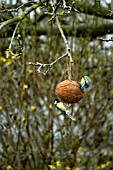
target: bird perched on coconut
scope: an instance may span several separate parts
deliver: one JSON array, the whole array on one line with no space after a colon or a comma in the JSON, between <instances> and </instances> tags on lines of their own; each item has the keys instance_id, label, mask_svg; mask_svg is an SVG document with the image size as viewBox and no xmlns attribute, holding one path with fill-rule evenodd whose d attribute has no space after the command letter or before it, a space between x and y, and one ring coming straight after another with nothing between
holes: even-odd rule
<instances>
[{"instance_id":1,"label":"bird perched on coconut","mask_svg":"<svg viewBox=\"0 0 113 170\"><path fill-rule=\"evenodd\" d=\"M88 76L84 76L84 78L83 76L80 82L79 82L71 80L65 80L61 82L57 85L55 89L55 93L59 101L59 102L57 101L56 103L58 104L56 105L57 107L58 108L64 112L64 108L62 107L61 108L61 104L63 106L64 104L65 103L70 104L77 103L82 99L84 94L84 90L90 86L91 85L91 81L89 77ZM65 106L65 114L66 112L67 106L66 108Z\"/></svg>"}]
</instances>

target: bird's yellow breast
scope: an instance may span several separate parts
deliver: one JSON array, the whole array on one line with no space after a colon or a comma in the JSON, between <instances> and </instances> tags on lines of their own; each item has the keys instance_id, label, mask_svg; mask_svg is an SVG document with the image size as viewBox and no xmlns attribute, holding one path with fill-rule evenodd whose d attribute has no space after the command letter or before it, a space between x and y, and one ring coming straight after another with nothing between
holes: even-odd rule
<instances>
[{"instance_id":1,"label":"bird's yellow breast","mask_svg":"<svg viewBox=\"0 0 113 170\"><path fill-rule=\"evenodd\" d=\"M62 102L58 102L60 103L57 103L57 108L58 108L63 111L66 111L66 108Z\"/></svg>"}]
</instances>

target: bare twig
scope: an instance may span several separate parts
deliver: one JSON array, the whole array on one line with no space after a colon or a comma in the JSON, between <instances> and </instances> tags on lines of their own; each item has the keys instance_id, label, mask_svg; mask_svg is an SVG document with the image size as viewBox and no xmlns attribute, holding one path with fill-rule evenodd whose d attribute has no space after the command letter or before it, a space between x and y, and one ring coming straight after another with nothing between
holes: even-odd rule
<instances>
[{"instance_id":1,"label":"bare twig","mask_svg":"<svg viewBox=\"0 0 113 170\"><path fill-rule=\"evenodd\" d=\"M65 8L66 7L66 3L65 0L63 0L63 7Z\"/></svg>"},{"instance_id":2,"label":"bare twig","mask_svg":"<svg viewBox=\"0 0 113 170\"><path fill-rule=\"evenodd\" d=\"M18 12L18 10L22 8L24 6L28 6L30 4L35 4L37 2L30 1L26 3L24 3L18 7L14 9L9 9L5 8L4 4L3 3L2 10L0 10L0 13L5 13L5 12L9 13L14 12Z\"/></svg>"},{"instance_id":3,"label":"bare twig","mask_svg":"<svg viewBox=\"0 0 113 170\"><path fill-rule=\"evenodd\" d=\"M69 4L67 7L66 2L67 1L63 0L63 7L64 9L68 9L68 13L70 13L72 11L79 13L79 11L73 7L74 1L71 6Z\"/></svg>"},{"instance_id":4,"label":"bare twig","mask_svg":"<svg viewBox=\"0 0 113 170\"><path fill-rule=\"evenodd\" d=\"M27 64L35 66L39 66L37 70L37 72L41 73L45 75L47 74L51 67L55 64L61 59L67 56L67 53L64 54L51 63L49 64L44 64L37 62L36 63L30 62ZM45 73L40 71L42 70L41 69L43 68L47 67L48 67L48 68Z\"/></svg>"},{"instance_id":5,"label":"bare twig","mask_svg":"<svg viewBox=\"0 0 113 170\"><path fill-rule=\"evenodd\" d=\"M16 31L20 23L20 20L17 24L13 33L13 35L11 39L10 46L9 44L9 49L11 49L12 43L13 42Z\"/></svg>"},{"instance_id":6,"label":"bare twig","mask_svg":"<svg viewBox=\"0 0 113 170\"><path fill-rule=\"evenodd\" d=\"M56 15L62 15L60 14L56 14L57 12L57 10L60 5L61 0L58 0L60 1L56 4L53 3L51 6L53 10L53 12L51 13L48 12L46 13L53 16L49 19L49 21L53 21L55 19Z\"/></svg>"},{"instance_id":7,"label":"bare twig","mask_svg":"<svg viewBox=\"0 0 113 170\"><path fill-rule=\"evenodd\" d=\"M113 15L113 11L111 10L109 10L109 12L108 16L112 16Z\"/></svg>"},{"instance_id":8,"label":"bare twig","mask_svg":"<svg viewBox=\"0 0 113 170\"><path fill-rule=\"evenodd\" d=\"M69 49L68 42L61 27L58 17L57 15L56 17L57 25L60 31L61 35L63 39L67 49Z\"/></svg>"},{"instance_id":9,"label":"bare twig","mask_svg":"<svg viewBox=\"0 0 113 170\"><path fill-rule=\"evenodd\" d=\"M17 29L20 23L20 21L19 21L16 26L12 36L10 44L8 49L6 50L8 51L6 57L7 58L9 58L10 54L15 56L19 56L20 54L20 49L19 52L18 54L14 54L12 51L11 46L12 48L12 45L15 35ZM19 40L18 41L19 43L19 48L20 48L20 44ZM20 35L19 34L18 40L19 39Z\"/></svg>"},{"instance_id":10,"label":"bare twig","mask_svg":"<svg viewBox=\"0 0 113 170\"><path fill-rule=\"evenodd\" d=\"M68 73L68 79L71 79L71 69L73 61L71 54L71 50L68 44L68 42L65 36L62 28L59 21L58 16L56 16L56 20L57 24L58 27L62 37L66 46L67 54L69 58L69 62Z\"/></svg>"},{"instance_id":11,"label":"bare twig","mask_svg":"<svg viewBox=\"0 0 113 170\"><path fill-rule=\"evenodd\" d=\"M98 40L103 41L110 42L108 41L113 41L113 37L112 37L109 39L98 38Z\"/></svg>"}]
</instances>

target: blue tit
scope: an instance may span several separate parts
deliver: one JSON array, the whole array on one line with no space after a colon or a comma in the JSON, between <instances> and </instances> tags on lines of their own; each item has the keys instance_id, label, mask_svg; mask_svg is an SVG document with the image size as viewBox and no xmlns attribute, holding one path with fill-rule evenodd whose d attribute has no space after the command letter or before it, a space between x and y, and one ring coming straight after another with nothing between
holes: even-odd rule
<instances>
[{"instance_id":1,"label":"blue tit","mask_svg":"<svg viewBox=\"0 0 113 170\"><path fill-rule=\"evenodd\" d=\"M62 102L60 102L57 98L54 102L55 106L56 104L57 109L61 111L63 113L64 113L74 121L75 121L75 118L72 117L67 109L66 105Z\"/></svg>"},{"instance_id":2,"label":"blue tit","mask_svg":"<svg viewBox=\"0 0 113 170\"><path fill-rule=\"evenodd\" d=\"M84 76L84 78L83 76L80 83L81 87L82 92L83 91L91 85L91 81L89 77L88 76Z\"/></svg>"}]
</instances>

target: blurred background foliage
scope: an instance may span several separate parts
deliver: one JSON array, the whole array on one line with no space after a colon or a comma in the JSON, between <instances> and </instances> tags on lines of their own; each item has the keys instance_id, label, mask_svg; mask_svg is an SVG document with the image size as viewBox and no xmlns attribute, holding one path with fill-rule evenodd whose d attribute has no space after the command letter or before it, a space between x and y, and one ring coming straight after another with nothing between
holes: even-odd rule
<instances>
[{"instance_id":1,"label":"blurred background foliage","mask_svg":"<svg viewBox=\"0 0 113 170\"><path fill-rule=\"evenodd\" d=\"M50 63L65 53L65 45L58 29L55 19L51 20L52 5L57 5L58 1L47 0L39 8L28 15L21 21L17 29L15 37L19 34L21 35L21 42L23 46L22 54L17 57L13 55L6 59L7 49L11 41L11 38L15 28L16 23L11 24L0 31L0 118L0 170L25 170L45 170L49 169L68 170L98 170L102 169L111 170L113 169L113 87L113 48L112 41L101 41L97 38L111 39L113 31L113 14L109 15L109 10L112 10L112 1L98 0L84 0L66 1L66 6L72 6L80 11L77 13L73 10L69 11L69 8L63 9L63 1L60 1L60 5L56 11L60 14L59 18L61 25L70 46L74 63L72 66L72 79L79 81L83 75L88 75L92 80L92 88L84 94L84 98L77 104L72 105L70 109L73 116L77 118L75 123L56 109L53 104L56 97L54 91L57 84L67 78L67 72L66 57L58 61L50 70L46 76L37 72L37 67L27 64L31 62ZM2 12L3 1L1 2L0 17L1 23L14 17L19 15L32 5L31 2L24 6L17 12ZM14 0L8 0L4 2L5 9L14 9L23 4L32 1ZM15 54L18 50L18 44L15 38L12 44L12 50ZM46 71L45 67L40 71Z\"/></svg>"}]
</instances>

